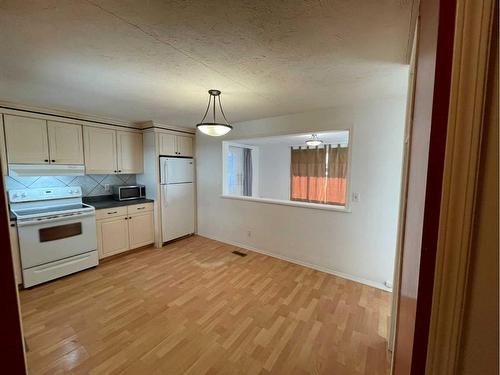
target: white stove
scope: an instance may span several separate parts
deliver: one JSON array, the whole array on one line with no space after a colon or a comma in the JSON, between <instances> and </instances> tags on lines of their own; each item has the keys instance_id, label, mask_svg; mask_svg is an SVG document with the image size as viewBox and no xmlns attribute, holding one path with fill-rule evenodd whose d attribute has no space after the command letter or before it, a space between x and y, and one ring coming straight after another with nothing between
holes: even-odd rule
<instances>
[{"instance_id":1,"label":"white stove","mask_svg":"<svg viewBox=\"0 0 500 375\"><path fill-rule=\"evenodd\" d=\"M98 262L95 215L95 209L91 206L82 203L82 193L80 187L55 187L49 188L14 190L9 191L10 208L17 219L17 223L24 287L29 287L91 267L97 266Z\"/></svg>"}]
</instances>

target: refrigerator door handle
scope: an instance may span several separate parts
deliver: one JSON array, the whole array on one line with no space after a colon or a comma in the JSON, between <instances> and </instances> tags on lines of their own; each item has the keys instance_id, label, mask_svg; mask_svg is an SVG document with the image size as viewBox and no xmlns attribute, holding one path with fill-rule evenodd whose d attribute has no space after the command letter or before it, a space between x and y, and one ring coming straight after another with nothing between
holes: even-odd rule
<instances>
[{"instance_id":1,"label":"refrigerator door handle","mask_svg":"<svg viewBox=\"0 0 500 375\"><path fill-rule=\"evenodd\" d=\"M162 184L166 184L167 182L168 164L167 160L165 159L160 159L161 161L162 166L161 170L160 183Z\"/></svg>"}]
</instances>

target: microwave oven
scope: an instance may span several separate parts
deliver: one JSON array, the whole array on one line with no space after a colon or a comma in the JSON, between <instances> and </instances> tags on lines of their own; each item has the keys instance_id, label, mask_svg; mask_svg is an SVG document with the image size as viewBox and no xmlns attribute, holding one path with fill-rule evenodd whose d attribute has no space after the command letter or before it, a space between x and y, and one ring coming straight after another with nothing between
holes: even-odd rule
<instances>
[{"instance_id":1,"label":"microwave oven","mask_svg":"<svg viewBox=\"0 0 500 375\"><path fill-rule=\"evenodd\" d=\"M145 185L114 185L112 190L114 199L119 201L130 200L145 198L146 196Z\"/></svg>"}]
</instances>

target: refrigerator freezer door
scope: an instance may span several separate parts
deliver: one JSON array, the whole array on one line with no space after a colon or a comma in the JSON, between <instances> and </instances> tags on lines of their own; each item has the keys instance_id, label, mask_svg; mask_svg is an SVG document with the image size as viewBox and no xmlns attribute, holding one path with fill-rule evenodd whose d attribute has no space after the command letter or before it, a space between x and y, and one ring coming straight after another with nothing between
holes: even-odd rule
<instances>
[{"instance_id":1,"label":"refrigerator freezer door","mask_svg":"<svg viewBox=\"0 0 500 375\"><path fill-rule=\"evenodd\" d=\"M192 183L184 183L180 184L161 185L161 205L162 227L162 241L165 242L190 234L194 233L194 188Z\"/></svg>"},{"instance_id":2,"label":"refrigerator freezer door","mask_svg":"<svg viewBox=\"0 0 500 375\"><path fill-rule=\"evenodd\" d=\"M193 159L187 158L160 158L161 172L161 184L173 184L193 182L194 169L193 166Z\"/></svg>"}]
</instances>

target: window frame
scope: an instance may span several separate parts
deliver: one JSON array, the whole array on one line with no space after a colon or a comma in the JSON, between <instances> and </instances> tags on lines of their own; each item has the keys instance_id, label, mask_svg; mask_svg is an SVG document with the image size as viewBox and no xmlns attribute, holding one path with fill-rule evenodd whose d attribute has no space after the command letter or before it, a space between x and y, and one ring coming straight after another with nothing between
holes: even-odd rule
<instances>
[{"instance_id":1,"label":"window frame","mask_svg":"<svg viewBox=\"0 0 500 375\"><path fill-rule=\"evenodd\" d=\"M228 168L227 163L227 156L229 152L229 146L251 149L252 153L252 197L244 197L247 198L257 198L253 196L259 194L259 148L256 146L247 145L242 143L227 141L222 141L222 175L223 173L222 194L223 196L234 197L238 197L237 195L233 195L228 193L228 183L227 172Z\"/></svg>"},{"instance_id":2,"label":"window frame","mask_svg":"<svg viewBox=\"0 0 500 375\"><path fill-rule=\"evenodd\" d=\"M313 132L321 136L322 133L348 131L348 155L346 197L346 201L345 206L287 200L268 198L239 196L226 194L227 178L226 160L227 148L231 145L236 145L241 147L256 148L258 156L258 147L247 145L243 143L228 141L222 141L222 145L223 181L222 192L219 198L234 200L271 204L301 208L305 208L346 213L352 213L352 177L353 153L354 136L355 136L354 123L352 125L336 129L311 130L307 132L280 132L279 134L269 135L269 137L277 137L289 135L309 135ZM245 139L259 138L263 138L262 137L250 137ZM254 167L254 172L256 171ZM258 187L257 192L258 195Z\"/></svg>"}]
</instances>

